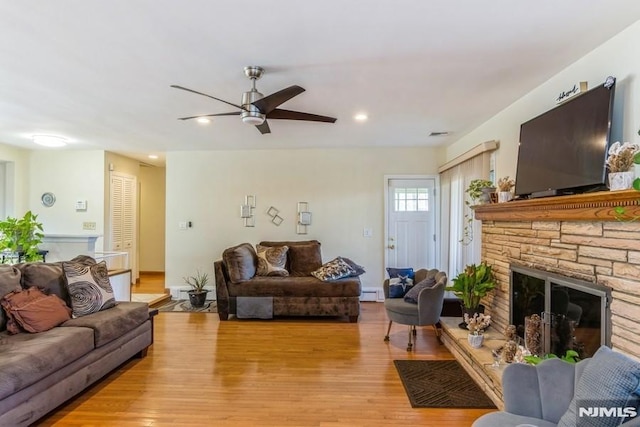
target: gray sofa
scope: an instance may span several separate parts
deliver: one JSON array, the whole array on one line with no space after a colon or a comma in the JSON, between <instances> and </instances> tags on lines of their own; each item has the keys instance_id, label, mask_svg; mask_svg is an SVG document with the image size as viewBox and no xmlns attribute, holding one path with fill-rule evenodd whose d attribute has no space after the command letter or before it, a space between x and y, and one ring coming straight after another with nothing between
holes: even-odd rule
<instances>
[{"instance_id":1,"label":"gray sofa","mask_svg":"<svg viewBox=\"0 0 640 427\"><path fill-rule=\"evenodd\" d=\"M119 302L115 307L70 320L47 331L36 333L22 332L11 336L6 329L5 313L0 309L0 426L23 426L30 425L116 368L133 357L144 357L148 347L153 343L153 326L147 303ZM18 287L25 289L35 285L47 293L57 294L69 305L69 296L61 263L31 263L14 266L0 265L0 298Z\"/></svg>"},{"instance_id":2,"label":"gray sofa","mask_svg":"<svg viewBox=\"0 0 640 427\"><path fill-rule=\"evenodd\" d=\"M535 366L516 363L506 366L502 379L504 402L504 410L483 415L473 423L473 427L510 427L525 426L548 427L613 426L624 425L625 427L640 426L640 416L626 421L608 415L593 417L583 414L579 417L577 407L632 407L640 415L638 404L638 395L640 384L640 363L603 346L591 358L572 364L556 359L549 359Z\"/></svg>"},{"instance_id":3,"label":"gray sofa","mask_svg":"<svg viewBox=\"0 0 640 427\"><path fill-rule=\"evenodd\" d=\"M320 241L301 241L259 242L263 246L288 246L286 266L289 275L285 277L260 276L256 275L258 261L256 252L251 244L245 243L229 248L223 252L222 259L214 262L214 267L216 284L217 308L220 320L228 320L229 316L267 318L275 316L348 316L350 322L357 322L360 310L361 283L358 277L349 277L327 282L315 278L310 273L322 265ZM253 304L262 304L253 306L256 315L248 313L237 315L247 307L251 308Z\"/></svg>"}]
</instances>

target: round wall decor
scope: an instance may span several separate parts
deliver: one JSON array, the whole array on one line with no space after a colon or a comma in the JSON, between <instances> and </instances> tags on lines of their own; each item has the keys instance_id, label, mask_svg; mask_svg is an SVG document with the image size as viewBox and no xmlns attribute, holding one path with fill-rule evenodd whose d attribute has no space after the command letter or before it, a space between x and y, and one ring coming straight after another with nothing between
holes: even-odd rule
<instances>
[{"instance_id":1,"label":"round wall decor","mask_svg":"<svg viewBox=\"0 0 640 427\"><path fill-rule=\"evenodd\" d=\"M42 204L46 207L50 207L54 205L56 200L55 195L50 192L46 192L42 194L41 199Z\"/></svg>"}]
</instances>

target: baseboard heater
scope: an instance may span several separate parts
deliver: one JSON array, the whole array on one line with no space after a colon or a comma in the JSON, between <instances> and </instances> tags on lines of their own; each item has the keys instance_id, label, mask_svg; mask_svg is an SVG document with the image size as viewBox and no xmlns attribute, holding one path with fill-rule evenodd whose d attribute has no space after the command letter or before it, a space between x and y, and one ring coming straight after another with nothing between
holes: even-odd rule
<instances>
[{"instance_id":1,"label":"baseboard heater","mask_svg":"<svg viewBox=\"0 0 640 427\"><path fill-rule=\"evenodd\" d=\"M376 288L362 288L360 297L360 301L383 302L384 300L384 294L382 289Z\"/></svg>"}]
</instances>

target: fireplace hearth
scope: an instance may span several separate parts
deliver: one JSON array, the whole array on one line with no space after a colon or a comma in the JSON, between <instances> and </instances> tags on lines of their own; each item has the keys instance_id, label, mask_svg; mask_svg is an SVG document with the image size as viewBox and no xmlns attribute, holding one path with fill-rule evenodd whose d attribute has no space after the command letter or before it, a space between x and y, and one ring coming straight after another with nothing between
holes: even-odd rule
<instances>
[{"instance_id":1,"label":"fireplace hearth","mask_svg":"<svg viewBox=\"0 0 640 427\"><path fill-rule=\"evenodd\" d=\"M520 336L525 338L525 318L535 314L540 315L542 319L542 354L552 353L563 356L567 350L575 350L581 358L591 357L601 345L611 345L611 314L610 310L611 292L609 288L585 281L523 266L511 265L510 323L515 325Z\"/></svg>"}]
</instances>

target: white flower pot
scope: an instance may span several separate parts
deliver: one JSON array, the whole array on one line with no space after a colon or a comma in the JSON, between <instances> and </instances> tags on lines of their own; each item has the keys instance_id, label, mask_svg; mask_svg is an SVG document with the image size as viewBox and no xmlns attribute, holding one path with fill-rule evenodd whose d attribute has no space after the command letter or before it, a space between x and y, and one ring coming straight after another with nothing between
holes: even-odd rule
<instances>
[{"instance_id":1,"label":"white flower pot","mask_svg":"<svg viewBox=\"0 0 640 427\"><path fill-rule=\"evenodd\" d=\"M468 341L471 347L477 349L481 347L482 345L484 336L482 335L468 334Z\"/></svg>"},{"instance_id":2,"label":"white flower pot","mask_svg":"<svg viewBox=\"0 0 640 427\"><path fill-rule=\"evenodd\" d=\"M498 202L501 203L510 201L513 197L513 193L510 191L502 191L498 192Z\"/></svg>"},{"instance_id":3,"label":"white flower pot","mask_svg":"<svg viewBox=\"0 0 640 427\"><path fill-rule=\"evenodd\" d=\"M619 190L623 190L632 188L633 183L635 176L634 171L628 171L626 172L621 172L609 173L609 187L611 191Z\"/></svg>"}]
</instances>

